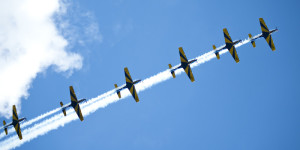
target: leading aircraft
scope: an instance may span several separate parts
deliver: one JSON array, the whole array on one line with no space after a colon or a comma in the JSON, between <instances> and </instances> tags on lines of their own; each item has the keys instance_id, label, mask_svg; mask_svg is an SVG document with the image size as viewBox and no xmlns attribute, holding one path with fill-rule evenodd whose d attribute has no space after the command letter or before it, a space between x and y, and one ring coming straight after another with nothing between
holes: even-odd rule
<instances>
[{"instance_id":1,"label":"leading aircraft","mask_svg":"<svg viewBox=\"0 0 300 150\"><path fill-rule=\"evenodd\" d=\"M248 34L251 41L251 43L254 48L256 47L255 40L260 38L263 37L264 37L268 44L272 50L273 51L275 51L275 46L273 42L271 34L279 30L276 28L277 29L272 29L270 32L263 19L264 18L259 18L261 28L262 32L262 33L254 37L253 38L251 34Z\"/></svg>"},{"instance_id":2,"label":"leading aircraft","mask_svg":"<svg viewBox=\"0 0 300 150\"><path fill-rule=\"evenodd\" d=\"M8 133L7 128L12 125L13 125L17 133L20 140L22 140L22 135L20 127L20 122L24 121L25 120L27 119L25 118L18 119L18 116L17 111L15 105L13 105L13 109L12 114L13 114L12 123L10 123L6 125L6 123L4 119L3 123L6 136Z\"/></svg>"},{"instance_id":3,"label":"leading aircraft","mask_svg":"<svg viewBox=\"0 0 300 150\"><path fill-rule=\"evenodd\" d=\"M196 59L188 60L184 52L182 47L179 47L179 51L181 64L177 66L172 67L171 63L170 65L169 63L169 68L174 79L176 77L175 75L175 71L180 68L183 68L186 73L190 79L192 83L193 82L195 81L190 65L191 64L196 61L198 60Z\"/></svg>"},{"instance_id":4,"label":"leading aircraft","mask_svg":"<svg viewBox=\"0 0 300 150\"><path fill-rule=\"evenodd\" d=\"M239 62L239 58L236 51L235 45L239 43L240 41L241 43L241 40L237 40L233 42L226 28L224 28L223 31L226 45L223 46L219 48L215 48L217 47L214 45L213 46L214 51L215 49L215 54L217 58L217 59L221 59L220 58L219 52L224 49L228 49L232 56L236 62L237 63Z\"/></svg>"},{"instance_id":5,"label":"leading aircraft","mask_svg":"<svg viewBox=\"0 0 300 150\"><path fill-rule=\"evenodd\" d=\"M125 76L126 84L119 87L118 88L117 84L114 84L116 92L117 92L119 98L121 98L121 93L120 93L123 89L128 88L128 89L132 95L136 102L139 102L139 99L134 85L142 80L137 80L133 81L130 75L129 71L127 67L124 68Z\"/></svg>"},{"instance_id":6,"label":"leading aircraft","mask_svg":"<svg viewBox=\"0 0 300 150\"><path fill-rule=\"evenodd\" d=\"M79 104L84 101L86 101L86 99L77 100L77 99L76 95L72 86L69 87L70 90L71 104L64 106L62 102L60 102L61 108L64 115L65 117L66 115L66 110L67 108L72 106L74 109L80 120L83 121L84 119L82 115L81 110Z\"/></svg>"}]
</instances>

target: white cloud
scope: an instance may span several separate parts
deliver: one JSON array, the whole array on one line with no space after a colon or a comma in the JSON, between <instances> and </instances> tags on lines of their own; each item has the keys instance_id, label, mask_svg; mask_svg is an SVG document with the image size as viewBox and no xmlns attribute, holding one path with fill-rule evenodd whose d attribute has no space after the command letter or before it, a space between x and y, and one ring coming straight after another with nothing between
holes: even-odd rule
<instances>
[{"instance_id":1,"label":"white cloud","mask_svg":"<svg viewBox=\"0 0 300 150\"><path fill-rule=\"evenodd\" d=\"M63 3L59 0L0 0L0 63L0 116L11 117L11 107L15 104L20 111L21 98L29 96L28 90L32 81L37 75L37 74L46 70L50 66L54 66L56 71L60 72L71 71L82 67L82 58L79 54L68 51L66 47L68 46L68 41L62 36L57 27L57 22L54 21L53 16L64 12L65 10Z\"/></svg>"}]
</instances>

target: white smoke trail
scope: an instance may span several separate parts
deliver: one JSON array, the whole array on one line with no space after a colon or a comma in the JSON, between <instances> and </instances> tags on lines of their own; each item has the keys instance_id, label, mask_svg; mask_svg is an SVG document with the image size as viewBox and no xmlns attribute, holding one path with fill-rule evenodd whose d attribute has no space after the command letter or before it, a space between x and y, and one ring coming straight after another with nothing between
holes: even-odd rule
<instances>
[{"instance_id":1,"label":"white smoke trail","mask_svg":"<svg viewBox=\"0 0 300 150\"><path fill-rule=\"evenodd\" d=\"M59 111L60 109L61 108L57 108L53 110L43 114L39 116L28 121L23 122L20 124L21 128L24 128L32 124L45 118ZM8 135L12 133L15 133L15 129L14 128L10 128L9 130L8 128ZM0 135L0 139L4 138L6 136L4 132L3 131Z\"/></svg>"},{"instance_id":2,"label":"white smoke trail","mask_svg":"<svg viewBox=\"0 0 300 150\"><path fill-rule=\"evenodd\" d=\"M15 148L23 144L24 143L28 142L37 137L41 135L43 135L50 131L62 126L74 120L78 119L77 115L73 109L74 108L71 108L67 110L67 117L63 116L62 113L57 114L43 121L25 129L22 133L23 135L23 139L19 140L17 135L12 136L0 142L0 149L5 149L3 150ZM113 90L95 98L88 100L91 101L95 101L92 103L85 103L81 105L82 109L82 113L85 117L97 110L97 109L106 107L107 105L117 101L120 99L114 94L112 94L114 90ZM126 93L121 93L123 94L123 98L121 99L125 98L131 94L128 92L124 92ZM108 96L104 99L103 97L104 95ZM110 93L110 96L105 94Z\"/></svg>"},{"instance_id":3,"label":"white smoke trail","mask_svg":"<svg viewBox=\"0 0 300 150\"><path fill-rule=\"evenodd\" d=\"M69 123L74 120L78 120L77 116L72 108L67 110L67 117L65 117L60 113L53 116L34 125L23 130L23 140L18 139L17 135L12 136L0 142L0 149L5 149L3 150L15 148L38 137L38 136L43 135L47 133L52 130L54 130L65 125L65 124ZM85 117L94 112L100 108L103 108L112 103L116 102L129 96L131 96L128 90L122 90L122 99L119 99L115 93L115 90L111 90L95 98L90 99L87 103L81 104L82 112ZM168 69L166 70L146 79L145 79L136 85L137 92L143 91L157 84L172 78L170 71ZM210 51L198 57L196 57L197 61L190 66L193 68L210 60L216 57L215 56L214 51ZM246 39L235 46L236 48L241 46L250 42L250 40ZM176 70L176 75L182 74L183 69ZM222 51L221 50L220 55L221 55L229 51L226 49ZM32 122L38 121L37 117L35 121L29 120ZM57 111L58 108L52 111Z\"/></svg>"}]
</instances>

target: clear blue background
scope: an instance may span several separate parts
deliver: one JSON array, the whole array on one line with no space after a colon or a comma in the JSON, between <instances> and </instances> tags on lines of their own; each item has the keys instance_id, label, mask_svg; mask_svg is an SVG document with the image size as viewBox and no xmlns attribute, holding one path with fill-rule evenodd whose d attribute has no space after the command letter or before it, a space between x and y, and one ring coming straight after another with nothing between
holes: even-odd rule
<instances>
[{"instance_id":1,"label":"clear blue background","mask_svg":"<svg viewBox=\"0 0 300 150\"><path fill-rule=\"evenodd\" d=\"M270 30L278 26L279 31L273 35L276 51L272 52L263 38L258 40L254 49L249 43L237 49L240 59L240 63L236 64L228 52L221 56L221 60L214 59L193 69L196 82L191 83L185 74L157 85L139 94L140 102L136 104L132 97L127 98L98 111L85 118L84 122L75 121L23 145L17 149L27 150L38 149L50 150L57 149L71 149L76 150L87 149L195 149L214 150L218 149L229 150L263 150L268 149L293 150L300 149L299 92L299 30L300 25L299 18L299 1L261 1L257 0L247 1L230 1L162 0L141 1L137 0L125 1L113 1L80 0L75 2L81 7L92 12L99 26L103 39L102 43L98 42L92 42L83 49L74 46L74 51L78 51L84 58L83 69L77 71L69 78L48 69L46 74L40 74L33 82L28 100L22 102L22 115L30 119L55 108L59 107L59 101L69 102L69 95L68 86L73 85L79 98L92 98L114 88L113 83L120 85L125 82L123 68L128 67L133 78L147 78L168 68L168 63L179 64L178 47L182 46L188 58L193 58L211 50L214 43L218 46L225 44L222 29L227 28L233 40L247 38L249 32L255 35L261 33L258 18L263 17Z\"/></svg>"}]
</instances>

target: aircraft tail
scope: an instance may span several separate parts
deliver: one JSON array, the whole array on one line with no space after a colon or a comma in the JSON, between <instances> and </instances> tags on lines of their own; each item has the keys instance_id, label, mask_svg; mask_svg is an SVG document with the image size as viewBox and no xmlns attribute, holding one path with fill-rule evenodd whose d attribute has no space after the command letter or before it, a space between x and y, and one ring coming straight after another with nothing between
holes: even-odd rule
<instances>
[{"instance_id":1,"label":"aircraft tail","mask_svg":"<svg viewBox=\"0 0 300 150\"><path fill-rule=\"evenodd\" d=\"M251 39L251 43L254 48L256 47L255 41L253 40L252 39L252 35L250 34L248 34L249 38Z\"/></svg>"},{"instance_id":2,"label":"aircraft tail","mask_svg":"<svg viewBox=\"0 0 300 150\"><path fill-rule=\"evenodd\" d=\"M173 72L172 70L171 73L174 79L176 77L175 74L174 70ZM172 65L170 64L168 64L170 70L172 67Z\"/></svg>"},{"instance_id":3,"label":"aircraft tail","mask_svg":"<svg viewBox=\"0 0 300 150\"><path fill-rule=\"evenodd\" d=\"M7 128L4 128L5 133L7 136L8 133ZM6 123L5 120L3 120L3 124L5 127Z\"/></svg>"},{"instance_id":4,"label":"aircraft tail","mask_svg":"<svg viewBox=\"0 0 300 150\"><path fill-rule=\"evenodd\" d=\"M119 98L121 98L121 94L120 91L117 91L117 94ZM114 84L115 88L118 88L117 84Z\"/></svg>"},{"instance_id":5,"label":"aircraft tail","mask_svg":"<svg viewBox=\"0 0 300 150\"><path fill-rule=\"evenodd\" d=\"M220 56L218 51L215 51L215 54L218 60L219 58L220 60ZM216 50L216 47L217 46L213 45L213 49Z\"/></svg>"},{"instance_id":6,"label":"aircraft tail","mask_svg":"<svg viewBox=\"0 0 300 150\"><path fill-rule=\"evenodd\" d=\"M62 109L62 111L64 115L65 117L66 115L66 110L64 109ZM60 102L61 107L63 107L63 102Z\"/></svg>"}]
</instances>

